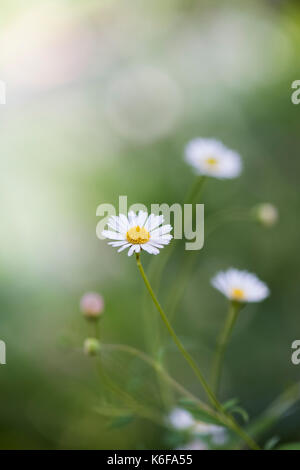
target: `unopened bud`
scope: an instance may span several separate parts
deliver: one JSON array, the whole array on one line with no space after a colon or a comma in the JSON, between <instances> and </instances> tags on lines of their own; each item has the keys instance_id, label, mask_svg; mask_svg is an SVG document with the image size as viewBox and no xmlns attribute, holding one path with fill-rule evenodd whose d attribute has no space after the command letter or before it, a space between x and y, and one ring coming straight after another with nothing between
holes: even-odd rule
<instances>
[{"instance_id":1,"label":"unopened bud","mask_svg":"<svg viewBox=\"0 0 300 470\"><path fill-rule=\"evenodd\" d=\"M255 218L257 219L259 223L266 227L271 227L275 225L278 221L279 216L278 209L273 205L269 203L264 203L257 205L254 209Z\"/></svg>"},{"instance_id":2,"label":"unopened bud","mask_svg":"<svg viewBox=\"0 0 300 470\"><path fill-rule=\"evenodd\" d=\"M84 342L83 349L85 354L89 356L95 356L99 353L100 349L100 342L95 338L87 338Z\"/></svg>"},{"instance_id":3,"label":"unopened bud","mask_svg":"<svg viewBox=\"0 0 300 470\"><path fill-rule=\"evenodd\" d=\"M91 292L87 293L81 298L80 305L81 310L85 317L92 319L98 318L103 312L104 308L104 301L101 295Z\"/></svg>"}]
</instances>

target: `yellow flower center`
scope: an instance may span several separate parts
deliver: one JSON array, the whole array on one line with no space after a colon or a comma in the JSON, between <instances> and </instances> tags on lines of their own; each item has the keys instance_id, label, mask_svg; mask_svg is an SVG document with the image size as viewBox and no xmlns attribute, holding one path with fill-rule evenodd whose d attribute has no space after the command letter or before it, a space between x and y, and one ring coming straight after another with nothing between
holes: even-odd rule
<instances>
[{"instance_id":1,"label":"yellow flower center","mask_svg":"<svg viewBox=\"0 0 300 470\"><path fill-rule=\"evenodd\" d=\"M127 231L126 237L128 242L132 244L143 244L149 241L150 237L150 235L148 231L143 227L135 226L137 227L133 227Z\"/></svg>"},{"instance_id":2,"label":"yellow flower center","mask_svg":"<svg viewBox=\"0 0 300 470\"><path fill-rule=\"evenodd\" d=\"M206 159L206 163L210 166L216 166L218 164L218 160L217 159L213 157L210 157Z\"/></svg>"},{"instance_id":3,"label":"yellow flower center","mask_svg":"<svg viewBox=\"0 0 300 470\"><path fill-rule=\"evenodd\" d=\"M243 300L245 298L245 294L243 289L237 288L233 288L231 294L232 298L239 301L239 300Z\"/></svg>"}]
</instances>

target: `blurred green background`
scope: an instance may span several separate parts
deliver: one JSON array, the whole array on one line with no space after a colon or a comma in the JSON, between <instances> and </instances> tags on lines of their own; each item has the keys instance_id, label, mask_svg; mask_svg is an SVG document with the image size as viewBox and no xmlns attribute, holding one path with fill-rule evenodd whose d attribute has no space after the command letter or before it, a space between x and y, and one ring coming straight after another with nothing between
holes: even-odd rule
<instances>
[{"instance_id":1,"label":"blurred green background","mask_svg":"<svg viewBox=\"0 0 300 470\"><path fill-rule=\"evenodd\" d=\"M0 367L0 447L26 449L126 449L166 447L163 428L138 418L125 429L112 429L107 419L95 412L103 391L92 360L81 354L83 340L90 332L79 310L79 298L87 291L98 291L105 297L106 309L102 324L103 342L129 344L147 351L150 337L141 308L144 289L133 261L96 238L96 207L102 203L117 203L119 195L127 195L129 203L180 203L195 177L183 159L183 149L188 140L197 136L215 137L240 153L245 167L241 177L232 181L209 180L203 193L206 215L225 209L248 209L260 202L270 201L280 209L280 223L270 230L247 222L226 223L206 239L204 248L196 256L195 268L173 322L177 332L208 376L215 341L226 313L226 300L209 285L214 272L232 266L253 271L268 284L273 294L265 303L248 306L240 317L227 354L221 399L237 396L253 418L258 415L284 388L300 379L300 366L291 365L291 342L300 337L299 310L299 188L300 108L291 103L291 83L299 78L300 7L299 2L269 1L123 0L8 0L2 0L0 24L0 78L7 84L7 104L0 107L1 172L0 291L0 338L7 344L7 364ZM194 378L171 346L166 356L170 372L190 390L202 395ZM284 440L300 440L299 414L297 410L282 419L270 435L278 434ZM164 299L164 288L178 275L178 253L165 271L160 286L160 297ZM124 359L124 381L136 373ZM144 381L155 388L150 374ZM144 255L145 266L149 265L151 255Z\"/></svg>"}]
</instances>

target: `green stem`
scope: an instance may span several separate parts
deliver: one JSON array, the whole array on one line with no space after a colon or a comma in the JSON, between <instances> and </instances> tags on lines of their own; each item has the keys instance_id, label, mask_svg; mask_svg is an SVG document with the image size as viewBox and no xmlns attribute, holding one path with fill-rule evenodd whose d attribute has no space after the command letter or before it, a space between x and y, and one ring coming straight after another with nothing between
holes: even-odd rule
<instances>
[{"instance_id":1,"label":"green stem","mask_svg":"<svg viewBox=\"0 0 300 470\"><path fill-rule=\"evenodd\" d=\"M217 396L221 378L224 358L228 343L230 337L234 326L241 308L242 304L237 302L231 302L227 318L225 322L224 328L221 333L218 344L213 364L212 373L212 384L214 392Z\"/></svg>"},{"instance_id":2,"label":"green stem","mask_svg":"<svg viewBox=\"0 0 300 470\"><path fill-rule=\"evenodd\" d=\"M204 183L205 183L206 177L201 175L197 177L191 189L185 198L185 204L192 204L196 202L199 196L202 191Z\"/></svg>"},{"instance_id":3,"label":"green stem","mask_svg":"<svg viewBox=\"0 0 300 470\"><path fill-rule=\"evenodd\" d=\"M207 395L212 405L218 409L220 409L220 405L210 390L208 385L205 380L202 374L191 355L187 352L183 345L177 336L168 319L157 299L154 293L147 277L142 266L139 253L137 253L136 256L137 265L145 284L156 307L168 331L179 350L192 369L199 380Z\"/></svg>"},{"instance_id":4,"label":"green stem","mask_svg":"<svg viewBox=\"0 0 300 470\"><path fill-rule=\"evenodd\" d=\"M164 380L170 384L180 395L184 395L194 401L199 405L199 408L203 410L211 416L218 419L219 415L211 408L186 389L172 377L168 373L164 368L161 363L155 360L145 353L130 346L121 344L104 344L101 349L108 350L122 351L138 358L147 364L160 374Z\"/></svg>"},{"instance_id":5,"label":"green stem","mask_svg":"<svg viewBox=\"0 0 300 470\"><path fill-rule=\"evenodd\" d=\"M140 261L140 254L137 252L136 257L137 265L147 289L162 319L174 342L183 356L194 372L213 406L219 411L223 419L223 423L237 433L248 445L252 450L259 450L259 446L254 442L252 438L245 433L235 421L233 417L229 415L224 411L222 406L217 399L207 383L193 358L186 350L173 329L168 319L154 293Z\"/></svg>"}]
</instances>

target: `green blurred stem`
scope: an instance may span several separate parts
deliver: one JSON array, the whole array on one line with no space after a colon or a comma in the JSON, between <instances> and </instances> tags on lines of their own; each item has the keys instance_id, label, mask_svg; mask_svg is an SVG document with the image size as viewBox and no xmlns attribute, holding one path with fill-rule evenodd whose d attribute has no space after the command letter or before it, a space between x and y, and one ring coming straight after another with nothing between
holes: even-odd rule
<instances>
[{"instance_id":1,"label":"green blurred stem","mask_svg":"<svg viewBox=\"0 0 300 470\"><path fill-rule=\"evenodd\" d=\"M218 418L218 414L211 408L186 389L172 377L168 373L164 368L161 363L155 360L145 353L133 347L127 345L119 344L103 344L103 349L118 351L122 351L140 359L151 367L163 377L165 381L169 383L179 394L184 395L189 398L193 400L198 404L200 409L202 409L206 412L213 417Z\"/></svg>"},{"instance_id":2,"label":"green blurred stem","mask_svg":"<svg viewBox=\"0 0 300 470\"><path fill-rule=\"evenodd\" d=\"M211 391L203 376L195 362L191 356L186 350L181 342L177 336L160 304L157 299L154 293L147 277L142 266L139 253L137 253L136 256L137 265L145 284L156 307L168 331L177 347L194 372L200 382L206 393L212 405L218 409L220 406L218 402Z\"/></svg>"},{"instance_id":3,"label":"green blurred stem","mask_svg":"<svg viewBox=\"0 0 300 470\"><path fill-rule=\"evenodd\" d=\"M219 339L214 359L212 371L212 384L213 390L216 395L218 394L219 384L221 379L222 371L224 360L225 353L227 348L228 342L240 311L242 304L237 302L230 302L229 311L225 323L224 327L219 338Z\"/></svg>"},{"instance_id":4,"label":"green blurred stem","mask_svg":"<svg viewBox=\"0 0 300 470\"><path fill-rule=\"evenodd\" d=\"M251 449L255 450L259 449L258 445L243 431L235 421L233 417L229 415L224 411L222 406L218 401L214 394L205 380L200 370L191 355L186 350L176 334L154 293L142 266L139 253L136 253L136 257L137 265L147 289L166 327L174 342L186 361L192 369L202 386L211 403L221 415L223 420L223 423L237 433L248 445Z\"/></svg>"},{"instance_id":5,"label":"green blurred stem","mask_svg":"<svg viewBox=\"0 0 300 470\"><path fill-rule=\"evenodd\" d=\"M100 339L100 322L98 317L94 322L96 324L94 325L95 337L98 339Z\"/></svg>"},{"instance_id":6,"label":"green blurred stem","mask_svg":"<svg viewBox=\"0 0 300 470\"><path fill-rule=\"evenodd\" d=\"M195 203L198 199L203 188L203 186L206 180L206 177L201 175L197 177L192 186L190 190L185 198L185 204L191 204Z\"/></svg>"}]
</instances>

